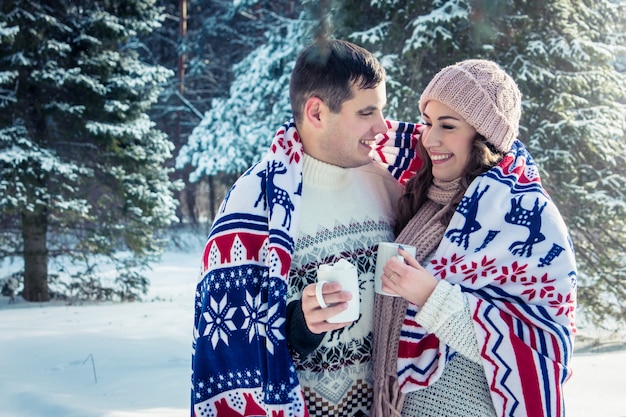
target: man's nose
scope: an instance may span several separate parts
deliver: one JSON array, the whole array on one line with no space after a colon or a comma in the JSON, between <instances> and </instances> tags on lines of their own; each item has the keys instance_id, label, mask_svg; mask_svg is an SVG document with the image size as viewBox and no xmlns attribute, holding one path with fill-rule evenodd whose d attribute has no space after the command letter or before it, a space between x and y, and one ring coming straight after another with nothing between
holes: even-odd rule
<instances>
[{"instance_id":1,"label":"man's nose","mask_svg":"<svg viewBox=\"0 0 626 417\"><path fill-rule=\"evenodd\" d=\"M377 119L372 127L372 132L375 134L379 134L386 133L388 129L386 121L384 117L381 112L377 114Z\"/></svg>"}]
</instances>

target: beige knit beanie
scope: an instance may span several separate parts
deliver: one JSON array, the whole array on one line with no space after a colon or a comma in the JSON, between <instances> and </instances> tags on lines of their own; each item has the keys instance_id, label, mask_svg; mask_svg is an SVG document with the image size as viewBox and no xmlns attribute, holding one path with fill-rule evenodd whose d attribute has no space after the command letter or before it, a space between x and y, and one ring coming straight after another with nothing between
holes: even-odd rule
<instances>
[{"instance_id":1,"label":"beige knit beanie","mask_svg":"<svg viewBox=\"0 0 626 417\"><path fill-rule=\"evenodd\" d=\"M521 115L521 94L515 81L495 63L491 61L478 59L472 59L460 62L442 69L432 80L421 95L419 107L422 114L428 101L435 100L444 104L460 115L473 127L498 149L507 152L518 135L519 123Z\"/></svg>"}]
</instances>

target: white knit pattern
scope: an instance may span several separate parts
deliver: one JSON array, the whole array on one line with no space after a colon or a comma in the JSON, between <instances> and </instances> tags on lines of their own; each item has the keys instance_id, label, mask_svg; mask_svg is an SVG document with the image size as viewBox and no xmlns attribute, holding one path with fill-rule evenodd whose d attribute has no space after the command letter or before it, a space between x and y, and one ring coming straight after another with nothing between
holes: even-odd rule
<instances>
[{"instance_id":1,"label":"white knit pattern","mask_svg":"<svg viewBox=\"0 0 626 417\"><path fill-rule=\"evenodd\" d=\"M430 333L434 333L440 340L464 356L477 363L481 363L479 348L475 333L468 301L458 285L452 285L445 281L440 281L426 303L420 310L416 317L416 321L426 328Z\"/></svg>"},{"instance_id":2,"label":"white knit pattern","mask_svg":"<svg viewBox=\"0 0 626 417\"><path fill-rule=\"evenodd\" d=\"M424 389L406 394L402 413L402 417L495 417L496 413L493 406L487 381L482 367L459 354L457 354L446 367L440 379L432 385Z\"/></svg>"},{"instance_id":3,"label":"white knit pattern","mask_svg":"<svg viewBox=\"0 0 626 417\"><path fill-rule=\"evenodd\" d=\"M389 173L376 164L354 169L344 169L323 163L305 155L303 170L304 181L300 220L290 274L289 301L300 298L302 289L308 284L315 281L317 266L321 263L334 262L342 258L354 264L359 272L360 298L360 318L351 325L338 331L327 333L318 348L305 358L293 358L311 417L334 415L349 417L361 412L368 416L372 400L371 375L371 346L373 319L375 248L379 241L393 241L392 222L394 205L401 192L401 187Z\"/></svg>"}]
</instances>

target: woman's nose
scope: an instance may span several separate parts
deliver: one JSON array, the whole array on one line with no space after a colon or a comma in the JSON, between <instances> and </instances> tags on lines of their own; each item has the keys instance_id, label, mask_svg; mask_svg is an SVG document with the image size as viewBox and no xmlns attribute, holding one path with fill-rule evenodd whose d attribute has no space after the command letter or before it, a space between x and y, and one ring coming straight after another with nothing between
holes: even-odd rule
<instances>
[{"instance_id":1,"label":"woman's nose","mask_svg":"<svg viewBox=\"0 0 626 417\"><path fill-rule=\"evenodd\" d=\"M435 132L433 132L431 128L424 130L422 137L422 142L425 148L428 148L429 146L433 146L437 145L439 141L438 137Z\"/></svg>"}]
</instances>

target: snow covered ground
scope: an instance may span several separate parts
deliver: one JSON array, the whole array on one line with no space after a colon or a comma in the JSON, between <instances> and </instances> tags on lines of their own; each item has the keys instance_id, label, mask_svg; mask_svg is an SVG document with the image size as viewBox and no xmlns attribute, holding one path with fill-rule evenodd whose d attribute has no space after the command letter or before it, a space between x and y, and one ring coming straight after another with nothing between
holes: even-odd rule
<instances>
[{"instance_id":1,"label":"snow covered ground","mask_svg":"<svg viewBox=\"0 0 626 417\"><path fill-rule=\"evenodd\" d=\"M199 262L200 249L182 253L168 252L148 275L151 280L151 288L145 302L118 304L105 303L84 305L8 303L7 297L0 298L0 415L6 417L189 417L191 338L194 290ZM580 328L580 335L572 362L575 374L565 386L568 417L626 417L626 400L624 388L626 383L626 345L624 338L604 336L597 340L599 332ZM7 272L0 270L0 277Z\"/></svg>"}]
</instances>

